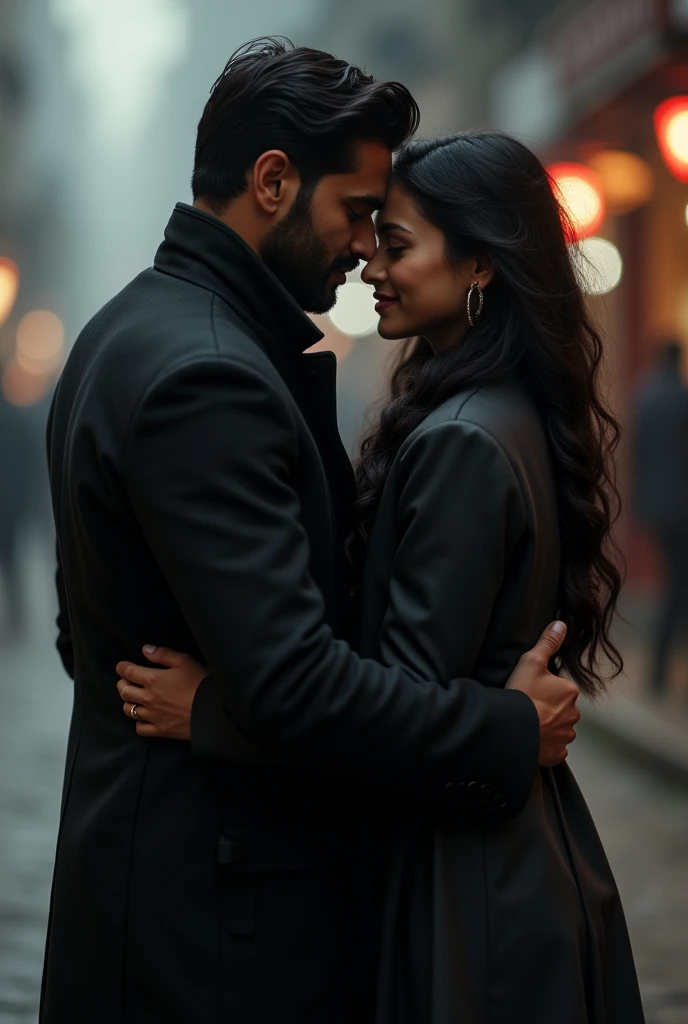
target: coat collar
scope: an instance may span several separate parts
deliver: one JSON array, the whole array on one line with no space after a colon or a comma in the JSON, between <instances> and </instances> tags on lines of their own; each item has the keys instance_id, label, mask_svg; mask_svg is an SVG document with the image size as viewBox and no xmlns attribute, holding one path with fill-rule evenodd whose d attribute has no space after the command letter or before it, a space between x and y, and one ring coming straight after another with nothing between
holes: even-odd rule
<instances>
[{"instance_id":1,"label":"coat collar","mask_svg":"<svg viewBox=\"0 0 688 1024\"><path fill-rule=\"evenodd\" d=\"M297 352L303 352L322 338L322 334L260 258L240 236L215 217L186 204L178 203L175 207L153 264L157 270L189 281L215 293L224 299L245 318L279 338L284 345Z\"/></svg>"}]
</instances>

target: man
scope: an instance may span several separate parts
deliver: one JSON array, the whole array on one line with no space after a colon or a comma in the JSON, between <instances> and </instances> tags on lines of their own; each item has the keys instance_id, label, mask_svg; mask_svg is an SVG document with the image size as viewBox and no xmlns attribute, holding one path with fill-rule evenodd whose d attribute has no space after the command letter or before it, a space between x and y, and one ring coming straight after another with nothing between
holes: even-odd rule
<instances>
[{"instance_id":1,"label":"man","mask_svg":"<svg viewBox=\"0 0 688 1024\"><path fill-rule=\"evenodd\" d=\"M634 506L638 518L656 538L665 565L666 583L655 629L650 680L651 693L658 698L666 692L669 657L678 632L688 625L688 390L682 380L680 370L682 348L678 342L668 342L662 350L658 363L639 390L636 401L634 432Z\"/></svg>"},{"instance_id":2,"label":"man","mask_svg":"<svg viewBox=\"0 0 688 1024\"><path fill-rule=\"evenodd\" d=\"M546 673L558 639L547 635L518 671L524 691L489 691L467 679L445 687L358 657L337 634L345 603L342 544L353 494L352 472L336 429L333 358L302 355L321 335L302 311L330 309L346 271L375 252L372 211L382 205L392 153L417 126L417 106L402 85L380 84L330 55L267 40L237 52L216 84L199 126L193 183L194 207L177 206L154 264L99 313L78 339L57 390L51 430L51 474L61 558L61 651L75 671L75 700L52 904L41 1020L45 1024L202 1024L206 1022L336 1024L365 1021L370 1011L377 885L374 824L396 782L409 800L412 777L423 798L494 820L519 812L528 796L536 764L562 760L576 720L575 686ZM191 744L139 736L123 713L113 669L122 656L135 659L150 636L200 657L212 670L194 698Z\"/></svg>"}]
</instances>

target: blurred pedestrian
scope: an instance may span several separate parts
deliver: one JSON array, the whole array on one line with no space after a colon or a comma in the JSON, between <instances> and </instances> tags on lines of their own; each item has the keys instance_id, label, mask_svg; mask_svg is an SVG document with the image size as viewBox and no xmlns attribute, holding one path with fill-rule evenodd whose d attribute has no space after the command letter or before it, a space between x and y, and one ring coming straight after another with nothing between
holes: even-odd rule
<instances>
[{"instance_id":1,"label":"blurred pedestrian","mask_svg":"<svg viewBox=\"0 0 688 1024\"><path fill-rule=\"evenodd\" d=\"M656 366L641 385L636 397L633 435L634 441L633 475L634 489L634 509L638 519L654 536L663 560L665 581L653 633L649 682L651 693L659 697L666 691L671 653L688 623L688 390L681 377L682 346L672 339L663 348Z\"/></svg>"},{"instance_id":2,"label":"blurred pedestrian","mask_svg":"<svg viewBox=\"0 0 688 1024\"><path fill-rule=\"evenodd\" d=\"M20 560L20 541L29 516L35 489L37 465L37 451L34 442L34 433L28 412L13 405L0 393L0 581L1 593L0 637L16 641L23 633L26 623L26 605Z\"/></svg>"}]
</instances>

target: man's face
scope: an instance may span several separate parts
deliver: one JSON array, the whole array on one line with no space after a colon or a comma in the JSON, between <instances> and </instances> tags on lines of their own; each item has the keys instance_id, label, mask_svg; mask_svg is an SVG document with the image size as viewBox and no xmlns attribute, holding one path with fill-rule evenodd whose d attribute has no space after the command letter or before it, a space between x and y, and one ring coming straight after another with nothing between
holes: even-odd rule
<instances>
[{"instance_id":1,"label":"man's face","mask_svg":"<svg viewBox=\"0 0 688 1024\"><path fill-rule=\"evenodd\" d=\"M263 241L259 254L304 311L323 314L334 306L338 287L346 282L346 273L356 268L360 260L370 260L375 253L376 241L372 214L382 206L391 170L391 153L384 145L374 142L359 142L356 148L356 169L349 173L323 176L312 189L301 188L288 212Z\"/></svg>"}]
</instances>

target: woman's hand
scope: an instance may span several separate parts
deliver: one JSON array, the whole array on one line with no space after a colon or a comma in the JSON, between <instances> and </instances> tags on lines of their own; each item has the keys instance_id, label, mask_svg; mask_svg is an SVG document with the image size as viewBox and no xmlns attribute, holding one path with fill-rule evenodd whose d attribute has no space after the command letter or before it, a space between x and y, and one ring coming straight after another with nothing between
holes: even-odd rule
<instances>
[{"instance_id":1,"label":"woman's hand","mask_svg":"<svg viewBox=\"0 0 688 1024\"><path fill-rule=\"evenodd\" d=\"M148 661L167 668L150 668L123 661L115 667L120 678L116 686L124 704L124 714L136 721L136 732L141 736L185 740L190 740L191 709L198 686L210 673L205 667L188 655L165 648L145 645L143 652Z\"/></svg>"}]
</instances>

